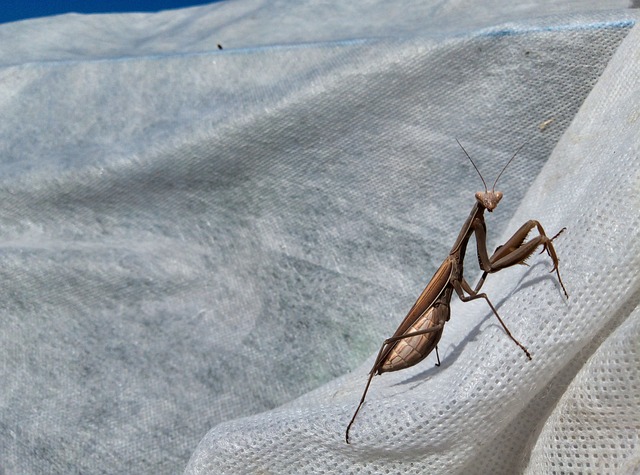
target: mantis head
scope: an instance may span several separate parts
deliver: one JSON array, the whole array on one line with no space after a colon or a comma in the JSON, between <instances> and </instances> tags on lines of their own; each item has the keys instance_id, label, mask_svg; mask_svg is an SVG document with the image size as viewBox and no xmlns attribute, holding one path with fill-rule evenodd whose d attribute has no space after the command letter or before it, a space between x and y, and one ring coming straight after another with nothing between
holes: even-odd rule
<instances>
[{"instance_id":1,"label":"mantis head","mask_svg":"<svg viewBox=\"0 0 640 475\"><path fill-rule=\"evenodd\" d=\"M473 161L470 156L458 140L456 140L465 154L470 161L480 177L485 187L485 192L477 192L475 195L476 200L486 209L491 212L496 208L503 196L503 193L494 189L499 179L508 166L518 153L526 144L526 142L518 148L514 154L504 167L495 180L491 191L488 191L486 183L474 162Z\"/></svg>"},{"instance_id":2,"label":"mantis head","mask_svg":"<svg viewBox=\"0 0 640 475\"><path fill-rule=\"evenodd\" d=\"M483 192L476 192L475 195L476 200L485 208L491 213L497 206L499 202L503 196L503 192L493 190L490 192L486 190Z\"/></svg>"}]
</instances>

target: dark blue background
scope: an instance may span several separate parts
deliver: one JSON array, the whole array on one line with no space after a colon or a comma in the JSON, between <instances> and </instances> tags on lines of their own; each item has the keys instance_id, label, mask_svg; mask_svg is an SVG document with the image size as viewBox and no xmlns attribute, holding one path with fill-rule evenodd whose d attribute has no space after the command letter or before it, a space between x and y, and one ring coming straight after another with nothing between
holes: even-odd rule
<instances>
[{"instance_id":1,"label":"dark blue background","mask_svg":"<svg viewBox=\"0 0 640 475\"><path fill-rule=\"evenodd\" d=\"M0 0L0 23L4 23L29 18L53 15L72 12L79 13L139 12L150 12L168 9L173 9L210 3L214 3L214 0L87 0Z\"/></svg>"}]
</instances>

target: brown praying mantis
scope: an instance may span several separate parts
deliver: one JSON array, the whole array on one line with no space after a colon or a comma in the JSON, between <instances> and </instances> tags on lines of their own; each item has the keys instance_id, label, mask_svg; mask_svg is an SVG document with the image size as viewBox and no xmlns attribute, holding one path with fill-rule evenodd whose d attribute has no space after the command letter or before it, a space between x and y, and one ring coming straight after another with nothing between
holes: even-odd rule
<instances>
[{"instance_id":1,"label":"brown praying mantis","mask_svg":"<svg viewBox=\"0 0 640 475\"><path fill-rule=\"evenodd\" d=\"M369 375L362 397L347 427L345 437L349 444L349 431L364 401L374 375L408 368L420 362L436 349L437 366L441 366L437 346L442 334L445 323L450 320L450 303L454 290L463 303L478 299L485 300L511 340L523 350L530 361L532 355L511 333L485 293L479 293L487 275L518 264L526 265L526 261L538 247L542 246L542 252L546 251L553 263L551 273L555 271L564 294L568 296L558 270L559 261L552 242L567 228L562 229L550 239L538 221L529 220L504 244L496 249L492 256L488 255L486 244L486 225L484 219L484 211L493 212L504 194L494 188L503 173L524 145L520 146L498 175L490 192L478 168L460 142L456 140L482 180L486 191L475 193L476 201L451 250L393 335L382 344ZM484 271L475 288L471 288L462 272L467 245L472 234L475 234L479 266ZM528 235L536 227L539 235L525 242Z\"/></svg>"}]
</instances>

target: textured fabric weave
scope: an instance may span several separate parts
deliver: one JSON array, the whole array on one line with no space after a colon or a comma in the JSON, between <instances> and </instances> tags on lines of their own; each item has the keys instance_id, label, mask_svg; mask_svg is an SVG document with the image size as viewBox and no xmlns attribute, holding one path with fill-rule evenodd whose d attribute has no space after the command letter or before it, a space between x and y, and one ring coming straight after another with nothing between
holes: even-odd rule
<instances>
[{"instance_id":1,"label":"textured fabric weave","mask_svg":"<svg viewBox=\"0 0 640 475\"><path fill-rule=\"evenodd\" d=\"M0 473L213 473L631 473L638 468L638 325L640 100L637 13L621 1L531 2L394 2L337 2L240 0L153 15L65 16L0 25L0 289ZM376 377L346 446L343 436L380 343L393 332L453 243L482 183L456 143L457 137L474 158L489 185L519 145L527 143L498 183L506 197L487 219L490 252L529 219L539 219L549 235L568 227L555 243L570 299L565 300L546 255L534 255L528 264L489 276L484 288L514 335L532 351L532 362L508 339L484 302L452 302L452 315L439 346L442 367L436 368L434 355L413 368ZM465 264L468 281L479 276L473 241Z\"/></svg>"}]
</instances>

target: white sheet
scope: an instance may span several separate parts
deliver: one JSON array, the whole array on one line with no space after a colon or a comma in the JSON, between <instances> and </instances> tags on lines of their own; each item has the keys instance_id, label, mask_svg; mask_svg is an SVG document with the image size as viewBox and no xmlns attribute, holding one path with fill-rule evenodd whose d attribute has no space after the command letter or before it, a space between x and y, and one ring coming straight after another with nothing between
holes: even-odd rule
<instances>
[{"instance_id":1,"label":"white sheet","mask_svg":"<svg viewBox=\"0 0 640 475\"><path fill-rule=\"evenodd\" d=\"M597 428L612 437L623 429L624 443L583 443L570 437L554 447L555 434L578 434L564 418L599 367L628 381L637 376L637 328L638 262L638 74L636 16L623 2L524 3L403 2L390 11L387 2L327 3L239 1L152 15L65 16L0 26L0 134L3 303L0 318L0 473L177 473L187 467L187 473L343 473L369 470L373 473L512 473L526 468L536 474L576 460L574 445L600 457L605 444L610 466L574 467L576 471L613 471L637 460L637 387L614 380L620 399L608 400L610 378L588 391L617 424ZM544 255L533 259L530 268L510 269L489 277L484 287L514 334L529 347L534 359L528 363L481 303L455 303L439 349L443 367L433 368L433 356L412 369L376 377L347 447L342 439L380 342L391 334L448 250L482 185L454 141L460 139L490 182L518 145L528 143L500 181L504 202L487 220L490 249L501 243L527 219L539 219L550 234L567 225L556 246L570 299L565 302ZM470 249L466 276L477 277L474 254ZM587 421L588 406L572 417Z\"/></svg>"}]
</instances>

